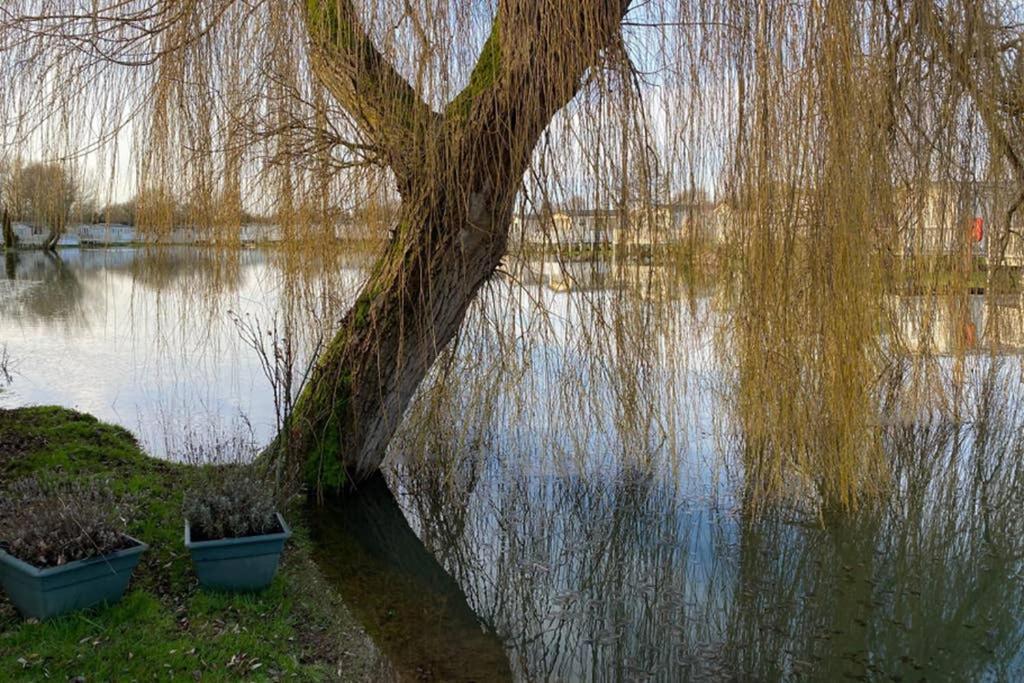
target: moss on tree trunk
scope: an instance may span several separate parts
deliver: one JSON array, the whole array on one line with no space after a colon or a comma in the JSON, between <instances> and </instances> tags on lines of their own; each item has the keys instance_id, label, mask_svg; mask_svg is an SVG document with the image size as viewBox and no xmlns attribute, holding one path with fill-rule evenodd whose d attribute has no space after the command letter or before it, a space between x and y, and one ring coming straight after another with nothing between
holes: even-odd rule
<instances>
[{"instance_id":1,"label":"moss on tree trunk","mask_svg":"<svg viewBox=\"0 0 1024 683\"><path fill-rule=\"evenodd\" d=\"M334 337L325 348L295 408L286 431L275 445L302 460L302 470L307 481L320 487L337 488L349 477L360 478L378 469L388 444L416 390L438 355L453 339L473 298L500 261L505 248L505 231L481 233L476 240L467 236L474 231L468 223L453 231L450 220L419 205L405 207L408 218L376 265Z\"/></svg>"},{"instance_id":2,"label":"moss on tree trunk","mask_svg":"<svg viewBox=\"0 0 1024 683\"><path fill-rule=\"evenodd\" d=\"M575 96L588 69L598 63L602 51L620 40L619 27L629 0L580 3L576 0L555 0L545 5L504 0L498 3L494 24L465 89L440 113L433 111L376 48L351 0L307 0L304 9L311 40L312 66L318 78L380 149L395 175L403 204L393 238L336 334L325 349L284 430L271 449L292 463L300 460L306 477L319 487L340 485L347 476L361 478L377 469L413 395L436 358L456 334L475 295L497 267L505 251L513 203L538 140L555 114Z\"/></svg>"}]
</instances>

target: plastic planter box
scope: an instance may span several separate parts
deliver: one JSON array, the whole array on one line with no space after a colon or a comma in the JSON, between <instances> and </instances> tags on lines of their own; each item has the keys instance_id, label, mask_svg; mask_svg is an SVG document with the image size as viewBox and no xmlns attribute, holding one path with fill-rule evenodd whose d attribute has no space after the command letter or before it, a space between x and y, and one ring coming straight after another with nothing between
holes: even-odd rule
<instances>
[{"instance_id":1,"label":"plastic planter box","mask_svg":"<svg viewBox=\"0 0 1024 683\"><path fill-rule=\"evenodd\" d=\"M269 585L275 576L285 541L291 536L291 531L280 514L276 515L282 531L277 533L245 537L192 542L190 523L185 521L185 546L189 549L196 573L202 586L209 589L234 592L257 591Z\"/></svg>"},{"instance_id":2,"label":"plastic planter box","mask_svg":"<svg viewBox=\"0 0 1024 683\"><path fill-rule=\"evenodd\" d=\"M147 545L128 536L136 545L104 556L71 562L57 567L40 569L0 550L0 581L12 602L23 616L40 620L103 603L117 602L123 596L132 573Z\"/></svg>"}]
</instances>

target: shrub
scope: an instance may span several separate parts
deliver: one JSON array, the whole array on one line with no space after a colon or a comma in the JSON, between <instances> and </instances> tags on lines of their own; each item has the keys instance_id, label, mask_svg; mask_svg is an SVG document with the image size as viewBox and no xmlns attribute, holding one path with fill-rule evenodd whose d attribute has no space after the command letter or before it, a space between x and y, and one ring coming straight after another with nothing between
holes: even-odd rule
<instances>
[{"instance_id":1,"label":"shrub","mask_svg":"<svg viewBox=\"0 0 1024 683\"><path fill-rule=\"evenodd\" d=\"M208 470L184 496L183 512L186 519L191 523L193 540L207 540L242 537L274 532L281 529L276 516L277 508L272 487L255 476L249 469L241 467L227 467Z\"/></svg>"},{"instance_id":2,"label":"shrub","mask_svg":"<svg viewBox=\"0 0 1024 683\"><path fill-rule=\"evenodd\" d=\"M0 494L0 547L13 556L40 568L55 567L79 560L100 556L135 545L125 534L124 501L116 500L105 481L81 480L74 482L55 482L29 478L14 482Z\"/></svg>"}]
</instances>

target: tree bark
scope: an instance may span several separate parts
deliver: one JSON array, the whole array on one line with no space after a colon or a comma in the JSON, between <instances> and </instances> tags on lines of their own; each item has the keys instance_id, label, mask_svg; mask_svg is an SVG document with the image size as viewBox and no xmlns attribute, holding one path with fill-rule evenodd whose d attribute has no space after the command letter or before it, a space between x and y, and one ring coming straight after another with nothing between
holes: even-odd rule
<instances>
[{"instance_id":1,"label":"tree bark","mask_svg":"<svg viewBox=\"0 0 1024 683\"><path fill-rule=\"evenodd\" d=\"M597 63L603 51L618 44L620 23L630 0L501 0L492 30L465 89L440 114L431 110L376 50L362 28L350 0L311 0L306 6L315 74L381 149L395 173L403 202L393 237L316 366L288 424L272 446L272 451L303 460L307 480L322 486L338 486L347 478L360 480L377 469L413 395L436 358L456 334L473 299L505 254L513 203L535 145L553 116L575 96L588 69Z\"/></svg>"},{"instance_id":2,"label":"tree bark","mask_svg":"<svg viewBox=\"0 0 1024 683\"><path fill-rule=\"evenodd\" d=\"M57 232L51 230L51 231L44 245L44 250L50 252L55 252L58 241L59 243L60 236Z\"/></svg>"},{"instance_id":3,"label":"tree bark","mask_svg":"<svg viewBox=\"0 0 1024 683\"><path fill-rule=\"evenodd\" d=\"M324 351L306 389L300 397L288 426L287 451L305 459L307 480L335 486L343 482L346 469L349 477L361 477L375 471L412 395L440 351L452 340L471 300L498 263L505 245L501 233L468 242L459 239L459 232L469 232L468 226L457 232L446 228L455 221L442 209L411 205L402 208L406 224L403 235L395 239L373 268L373 273L342 322L340 329Z\"/></svg>"},{"instance_id":4,"label":"tree bark","mask_svg":"<svg viewBox=\"0 0 1024 683\"><path fill-rule=\"evenodd\" d=\"M14 234L9 211L6 207L3 212L2 221L2 226L3 238L5 250L8 250L14 248L15 244Z\"/></svg>"}]
</instances>

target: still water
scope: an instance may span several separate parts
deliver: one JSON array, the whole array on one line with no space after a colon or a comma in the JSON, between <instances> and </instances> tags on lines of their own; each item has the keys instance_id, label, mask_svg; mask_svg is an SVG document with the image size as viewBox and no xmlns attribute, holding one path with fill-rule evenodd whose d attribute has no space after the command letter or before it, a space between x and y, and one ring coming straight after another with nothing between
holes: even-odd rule
<instances>
[{"instance_id":1,"label":"still water","mask_svg":"<svg viewBox=\"0 0 1024 683\"><path fill-rule=\"evenodd\" d=\"M851 514L812 511L790 503L744 515L744 447L730 406L736 380L728 366L730 302L715 285L686 286L656 268L561 264L536 260L514 266L477 306L456 351L445 357L412 409L382 475L362 485L356 493L309 513L321 565L402 678L437 680L1021 680L1024 676L1024 458L1020 407L1022 334L1019 301L978 297L938 303L919 297L894 297L887 304L894 327L879 342L893 355L901 387L923 378L925 399L912 410L885 411L877 429L892 485L885 499ZM329 286L311 286L297 307L278 255L246 250L224 258L200 250L67 250L58 258L28 252L8 258L0 285L0 340L13 360L14 383L0 395L2 406L53 403L77 408L134 430L151 453L174 459L231 446L256 448L274 433L274 406L260 360L240 330L256 319L265 327L291 314L313 330L350 300L368 262L363 256L332 264Z\"/></svg>"}]
</instances>

